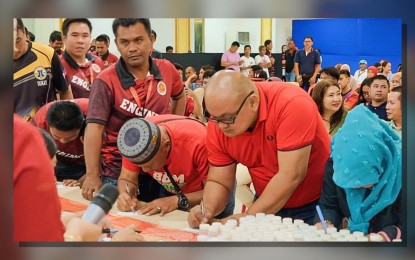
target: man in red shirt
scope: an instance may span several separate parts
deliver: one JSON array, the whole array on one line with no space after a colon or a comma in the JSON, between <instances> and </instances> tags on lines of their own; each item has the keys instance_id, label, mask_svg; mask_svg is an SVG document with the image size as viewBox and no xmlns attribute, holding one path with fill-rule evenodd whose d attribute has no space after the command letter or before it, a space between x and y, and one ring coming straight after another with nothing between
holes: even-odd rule
<instances>
[{"instance_id":1,"label":"man in red shirt","mask_svg":"<svg viewBox=\"0 0 415 260\"><path fill-rule=\"evenodd\" d=\"M88 109L89 99L84 98L65 101L56 101L45 105L37 112L32 120L34 125L47 131L53 138L57 145L57 164L55 168L55 173L58 181L63 181L65 185L80 185L84 178L80 179L86 172L85 166L83 140L83 134L85 126L85 119Z\"/></svg>"},{"instance_id":2,"label":"man in red shirt","mask_svg":"<svg viewBox=\"0 0 415 260\"><path fill-rule=\"evenodd\" d=\"M117 142L120 152L123 156L122 170L118 182L118 187L120 194L118 201L118 209L125 211L139 209L140 214L152 215L157 213L163 215L176 209L187 211L193 206L199 204L208 171L208 166L206 146L206 126L201 122L184 116L168 115L161 115L144 119L135 118L126 122L120 130ZM138 175L150 175L156 182L155 186L160 186L160 189L149 189L141 184L138 179ZM231 204L220 216L225 217L232 215L234 206L234 197L231 197ZM149 202L141 206L139 200ZM139 185L138 200L135 195Z\"/></svg>"},{"instance_id":3,"label":"man in red shirt","mask_svg":"<svg viewBox=\"0 0 415 260\"><path fill-rule=\"evenodd\" d=\"M109 36L105 34L100 34L96 39L96 52L99 57L103 60L105 67L109 67L112 64L117 62L118 60L117 56L109 52L108 48L109 48L110 41Z\"/></svg>"},{"instance_id":4,"label":"man in red shirt","mask_svg":"<svg viewBox=\"0 0 415 260\"><path fill-rule=\"evenodd\" d=\"M315 210L321 191L325 163L329 156L330 150L330 137L325 129L316 105L307 93L298 88L293 88L289 83L279 82L253 82L239 73L223 71L215 74L209 82L209 87L205 89L205 97L206 107L211 116L208 126L207 141L208 159L211 164L203 195L203 199L205 211L202 217L200 207L194 207L190 212L188 220L190 226L196 227L201 223L212 221L212 217L224 207L224 203L234 184L236 168L238 162L248 167L258 199L249 208L245 214L254 215L259 212L269 213L296 219L302 219L307 223L312 223L315 214ZM237 218L242 215L232 216Z\"/></svg>"},{"instance_id":5,"label":"man in red shirt","mask_svg":"<svg viewBox=\"0 0 415 260\"><path fill-rule=\"evenodd\" d=\"M151 32L151 27L149 19L120 18L113 21L113 28L116 44L121 56L118 62L104 70L93 83L86 123L85 138L85 144L86 178L82 186L84 198L91 200L93 196L93 192L98 190L102 185L102 181L116 185L121 169L121 156L116 146L118 132L122 125L129 119L136 117L142 118L156 115L170 113L183 115L185 107L185 95L183 89L183 83L173 64L166 60L149 58L152 49Z\"/></svg>"},{"instance_id":6,"label":"man in red shirt","mask_svg":"<svg viewBox=\"0 0 415 260\"><path fill-rule=\"evenodd\" d=\"M92 84L98 75L105 67L103 61L98 57L88 52L89 45L91 38L92 26L90 21L85 18L66 18L62 25L62 37L65 47L65 51L60 57L63 66L67 77L71 85L74 98L89 98Z\"/></svg>"}]
</instances>

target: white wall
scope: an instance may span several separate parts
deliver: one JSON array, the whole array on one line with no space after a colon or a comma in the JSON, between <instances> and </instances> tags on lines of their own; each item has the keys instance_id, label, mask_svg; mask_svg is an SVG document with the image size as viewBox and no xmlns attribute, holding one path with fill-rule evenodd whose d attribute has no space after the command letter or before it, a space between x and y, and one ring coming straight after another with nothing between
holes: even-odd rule
<instances>
[{"instance_id":1,"label":"white wall","mask_svg":"<svg viewBox=\"0 0 415 260\"><path fill-rule=\"evenodd\" d=\"M259 41L261 41L261 27L260 18L205 18L205 53L221 53L225 51L229 48L232 41L236 40L237 32L250 32L250 42L253 52L258 52L258 46L264 43ZM154 46L157 50L163 53L165 52L165 47L169 45L175 49L175 18L151 18L152 29L157 32L157 40ZM36 35L36 41L47 45L50 33L54 30L60 30L58 18L33 18L28 19L22 19L26 27ZM273 52L280 52L282 44L286 44L286 39L292 35L292 19L280 19L272 18L272 39L274 47ZM107 34L111 40L109 50L119 57L119 53L115 45L112 27L113 18L90 18L93 27L92 34L92 39L103 33ZM194 53L194 19L190 19L191 23L190 30L190 48ZM243 44L238 51L243 54ZM228 34L228 39L225 38Z\"/></svg>"},{"instance_id":2,"label":"white wall","mask_svg":"<svg viewBox=\"0 0 415 260\"><path fill-rule=\"evenodd\" d=\"M60 31L59 24L59 19L57 18L43 18L39 19L29 18L25 18L23 19L22 19L24 24L30 32L32 32L35 36L35 41L47 45L49 44L49 37L52 31L56 30Z\"/></svg>"}]
</instances>

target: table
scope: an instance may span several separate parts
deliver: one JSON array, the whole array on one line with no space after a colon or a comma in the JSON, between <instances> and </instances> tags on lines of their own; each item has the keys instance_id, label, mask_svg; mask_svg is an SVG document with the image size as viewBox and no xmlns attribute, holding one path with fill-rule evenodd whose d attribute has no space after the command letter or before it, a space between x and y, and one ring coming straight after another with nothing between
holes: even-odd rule
<instances>
[{"instance_id":1,"label":"table","mask_svg":"<svg viewBox=\"0 0 415 260\"><path fill-rule=\"evenodd\" d=\"M148 229L143 231L143 236L151 241L157 240L190 241L195 241L197 236L196 231L189 228L187 220L188 212L176 210L175 211L168 213L161 217L160 215L147 216L136 214L127 214L129 219L141 221L142 222L136 222L144 224L142 221L153 224L155 225L145 225ZM87 207L91 202L82 197L82 190L78 187L68 187L58 184L57 187L59 197L84 206ZM108 215L109 220L122 220L126 218L126 216L120 216L115 202Z\"/></svg>"}]
</instances>

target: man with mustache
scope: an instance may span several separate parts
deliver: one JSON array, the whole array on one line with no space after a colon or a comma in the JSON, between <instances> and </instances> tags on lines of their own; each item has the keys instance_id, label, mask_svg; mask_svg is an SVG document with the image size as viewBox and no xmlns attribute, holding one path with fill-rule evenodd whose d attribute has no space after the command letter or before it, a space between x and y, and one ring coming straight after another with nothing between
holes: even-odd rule
<instances>
[{"instance_id":1,"label":"man with mustache","mask_svg":"<svg viewBox=\"0 0 415 260\"><path fill-rule=\"evenodd\" d=\"M153 40L151 36L150 19L120 18L113 21L113 29L117 48L121 55L119 61L102 72L94 82L92 86L89 106L86 121L87 125L85 130L84 145L86 168L86 178L82 186L82 193L84 198L91 200L93 196L93 192L98 190L105 183L110 183L116 185L120 174L122 159L116 143L119 130L125 121L134 117L143 118L156 115L169 113L183 115L185 108L185 94L183 90L183 83L173 64L166 59L154 59L150 57L153 46Z\"/></svg>"}]
</instances>

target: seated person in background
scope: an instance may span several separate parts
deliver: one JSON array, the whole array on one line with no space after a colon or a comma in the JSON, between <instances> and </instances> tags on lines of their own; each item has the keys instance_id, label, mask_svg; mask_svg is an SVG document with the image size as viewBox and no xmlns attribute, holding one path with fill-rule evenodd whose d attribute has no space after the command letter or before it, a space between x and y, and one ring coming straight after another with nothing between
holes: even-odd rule
<instances>
[{"instance_id":1,"label":"seated person in background","mask_svg":"<svg viewBox=\"0 0 415 260\"><path fill-rule=\"evenodd\" d=\"M378 71L376 67L375 66L371 66L368 68L367 77L368 78L372 78L378 74Z\"/></svg>"},{"instance_id":2,"label":"seated person in background","mask_svg":"<svg viewBox=\"0 0 415 260\"><path fill-rule=\"evenodd\" d=\"M198 119L204 123L207 123L207 120L210 116L209 112L207 111L204 99L204 90L206 89L211 77L217 72L214 70L209 69L204 72L203 77L202 88L199 88L194 91L195 95L197 96L198 100L201 104L202 110L202 114L198 115L195 111L192 116L193 117Z\"/></svg>"},{"instance_id":3,"label":"seated person in background","mask_svg":"<svg viewBox=\"0 0 415 260\"><path fill-rule=\"evenodd\" d=\"M385 122L372 113L362 104L350 111L341 130L333 137L331 158L326 166L322 191L319 203L328 226L334 226L339 229L347 228L351 231L360 231L367 235L371 233L379 233L383 242L401 238L402 213L401 194L402 182L401 139ZM322 225L316 213L315 222L318 227Z\"/></svg>"},{"instance_id":4,"label":"seated person in background","mask_svg":"<svg viewBox=\"0 0 415 260\"><path fill-rule=\"evenodd\" d=\"M338 70L334 67L326 67L322 69L319 74L319 80L332 80L338 82L339 78L339 70ZM314 88L316 85L316 83L310 86L308 90L308 92L312 97L312 92Z\"/></svg>"},{"instance_id":5,"label":"seated person in background","mask_svg":"<svg viewBox=\"0 0 415 260\"><path fill-rule=\"evenodd\" d=\"M372 78L369 89L370 102L367 106L373 113L377 114L380 118L384 120L389 121L387 117L386 111L387 97L389 90L389 82L385 76L381 74L378 75Z\"/></svg>"},{"instance_id":6,"label":"seated person in background","mask_svg":"<svg viewBox=\"0 0 415 260\"><path fill-rule=\"evenodd\" d=\"M369 94L370 86L372 79L370 78L366 78L361 84L360 88L357 89L357 90L359 94L358 100L358 104L362 104L362 103L366 106L370 103L371 99Z\"/></svg>"},{"instance_id":7,"label":"seated person in background","mask_svg":"<svg viewBox=\"0 0 415 260\"><path fill-rule=\"evenodd\" d=\"M393 90L395 87L402 86L402 74L401 72L397 72L392 75L392 77L390 81L390 90Z\"/></svg>"},{"instance_id":8,"label":"seated person in background","mask_svg":"<svg viewBox=\"0 0 415 260\"><path fill-rule=\"evenodd\" d=\"M320 114L324 122L326 129L331 136L337 133L338 129L342 126L347 115L347 111L343 110L343 106L341 92L340 87L337 82L330 80L320 80L316 85L311 96L316 103Z\"/></svg>"},{"instance_id":9,"label":"seated person in background","mask_svg":"<svg viewBox=\"0 0 415 260\"><path fill-rule=\"evenodd\" d=\"M350 85L352 90L356 90L359 86L358 81L353 77L351 77L350 81ZM347 70L349 73L350 75L350 66L347 64L343 64L341 67L340 71L343 70Z\"/></svg>"},{"instance_id":10,"label":"seated person in background","mask_svg":"<svg viewBox=\"0 0 415 260\"><path fill-rule=\"evenodd\" d=\"M197 120L181 116L169 115L162 115L143 119L134 118L128 121L121 127L117 140L118 148L123 157L121 173L118 182L118 189L120 193L117 203L118 209L123 211L138 210L140 214L151 215L158 214L162 216L177 209L187 211L192 207L200 203L209 165L207 160L206 141L206 126ZM160 188L151 187L151 192L147 192L148 187L139 186L138 180L138 174L149 174L154 180L153 185ZM218 218L232 215L234 207L234 195L232 195L226 208ZM144 204L139 201L149 202ZM155 194L156 189L160 192ZM139 193L137 198L137 189Z\"/></svg>"},{"instance_id":11,"label":"seated person in background","mask_svg":"<svg viewBox=\"0 0 415 260\"><path fill-rule=\"evenodd\" d=\"M402 136L402 86L398 86L394 88L393 88L388 95L387 105L386 106L386 110L387 116L390 121L388 122L391 127L397 132L400 137Z\"/></svg>"},{"instance_id":12,"label":"seated person in background","mask_svg":"<svg viewBox=\"0 0 415 260\"><path fill-rule=\"evenodd\" d=\"M212 222L214 216L223 210L235 184L236 166L238 162L247 166L257 195L257 199L244 214L254 215L259 212L303 219L307 224L313 221L316 204L320 195L325 162L329 155L329 149L330 137L325 129L316 105L309 95L300 88L293 88L291 84L283 82L253 82L239 72L222 70L218 72L213 76L205 90L206 107L211 115L208 124L206 144L210 166L207 180L203 191L204 217L199 205L192 208L188 217L188 222L191 227L197 227L202 223ZM237 214L228 218L238 219L244 215Z\"/></svg>"},{"instance_id":13,"label":"seated person in background","mask_svg":"<svg viewBox=\"0 0 415 260\"><path fill-rule=\"evenodd\" d=\"M190 66L186 68L185 73L186 80L184 84L184 85L192 90L196 90L195 89L200 87L201 85L198 79L198 76L194 67Z\"/></svg>"},{"instance_id":14,"label":"seated person in background","mask_svg":"<svg viewBox=\"0 0 415 260\"><path fill-rule=\"evenodd\" d=\"M339 78L338 82L341 88L341 92L343 100L343 105L345 110L348 111L358 104L358 93L354 90L352 89L351 85L351 81L353 78L348 70L340 70L339 74Z\"/></svg>"},{"instance_id":15,"label":"seated person in background","mask_svg":"<svg viewBox=\"0 0 415 260\"><path fill-rule=\"evenodd\" d=\"M48 132L53 138L57 145L57 164L55 168L55 174L58 181L63 181L64 185L73 186L78 186L82 184L84 175L86 171L85 166L83 140L83 133L85 125L85 117L87 113L89 99L85 98L82 98L69 101L57 101L49 103L40 108L31 121L34 125Z\"/></svg>"}]
</instances>

